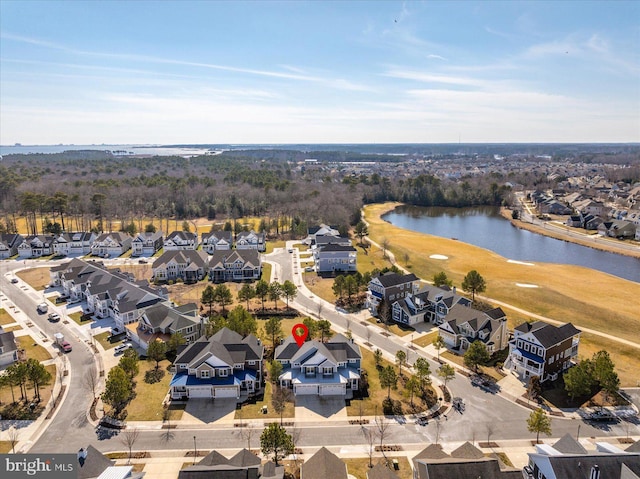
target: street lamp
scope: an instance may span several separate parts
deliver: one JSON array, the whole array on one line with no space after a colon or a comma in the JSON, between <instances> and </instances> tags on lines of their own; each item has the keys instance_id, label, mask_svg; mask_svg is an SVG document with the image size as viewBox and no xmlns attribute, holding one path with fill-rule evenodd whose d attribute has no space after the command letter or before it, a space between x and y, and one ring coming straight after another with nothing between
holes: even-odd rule
<instances>
[{"instance_id":1,"label":"street lamp","mask_svg":"<svg viewBox=\"0 0 640 479\"><path fill-rule=\"evenodd\" d=\"M196 462L197 452L196 441L196 437L194 434L193 438L194 442L194 457L193 464L194 466Z\"/></svg>"}]
</instances>

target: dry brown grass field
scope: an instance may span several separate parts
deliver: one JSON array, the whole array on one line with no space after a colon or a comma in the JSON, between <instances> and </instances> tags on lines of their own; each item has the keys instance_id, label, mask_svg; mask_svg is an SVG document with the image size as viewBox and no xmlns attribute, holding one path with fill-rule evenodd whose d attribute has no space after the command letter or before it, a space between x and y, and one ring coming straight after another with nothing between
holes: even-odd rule
<instances>
[{"instance_id":1,"label":"dry brown grass field","mask_svg":"<svg viewBox=\"0 0 640 479\"><path fill-rule=\"evenodd\" d=\"M465 275L474 268L485 278L487 285L485 296L510 304L516 307L560 321L571 322L578 327L586 327L635 342L640 344L640 316L637 302L631 299L640 297L640 284L622 279L597 271L577 266L542 263L527 265L507 262L506 258L484 249L458 241L414 232L396 227L383 221L379 216L398 205L391 203L366 206L364 210L369 226L369 237L380 244L385 237L389 240L390 249L398 259L406 253L410 255L413 273L424 279L431 279L435 273L443 270L458 288ZM627 360L632 360L631 371L640 369L640 353L631 358L621 353L625 350L620 344L594 336L590 345L598 349L608 349L620 369ZM623 385L636 384L637 374L633 377L621 370L620 374ZM443 260L429 258L432 254L444 255L449 259ZM534 285L538 288L518 287L517 283ZM523 314L519 314L517 319L526 319Z\"/></svg>"}]
</instances>

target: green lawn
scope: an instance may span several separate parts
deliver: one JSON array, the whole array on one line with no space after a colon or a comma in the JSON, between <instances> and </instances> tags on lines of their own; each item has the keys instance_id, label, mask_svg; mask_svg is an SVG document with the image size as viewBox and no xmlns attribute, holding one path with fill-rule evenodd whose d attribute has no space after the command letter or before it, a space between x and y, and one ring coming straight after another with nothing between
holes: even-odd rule
<instances>
[{"instance_id":1,"label":"green lawn","mask_svg":"<svg viewBox=\"0 0 640 479\"><path fill-rule=\"evenodd\" d=\"M165 374L161 381L153 384L147 384L144 380L146 371L153 369L155 366L155 362L145 361L139 361L139 374L133 379L136 383L136 397L126 408L128 413L127 420L134 421L162 421L164 412L162 403L169 390L169 385L173 374L166 370L170 363L166 360L160 361L160 369L164 370ZM180 420L183 413L184 407L169 409L171 410L171 420Z\"/></svg>"},{"instance_id":2,"label":"green lawn","mask_svg":"<svg viewBox=\"0 0 640 479\"><path fill-rule=\"evenodd\" d=\"M79 325L86 324L91 321L92 321L92 319L88 319L82 320L83 314L82 312L75 312L67 315L67 316ZM89 316L86 317L89 318Z\"/></svg>"},{"instance_id":3,"label":"green lawn","mask_svg":"<svg viewBox=\"0 0 640 479\"><path fill-rule=\"evenodd\" d=\"M362 355L361 368L366 371L369 385L368 391L369 397L362 399L353 399L347 407L347 412L348 416L369 416L378 414L382 414L382 405L383 401L387 396L387 389L381 389L378 372L375 366L374 356L372 352L367 349L361 348ZM409 399L404 397L400 381L398 381L398 390L391 389L391 399L401 401L404 413L409 413ZM424 410L424 403L418 398L414 398L414 405ZM397 366L383 359L381 363L382 367L393 365L397 373ZM403 375L408 379L407 372L403 368Z\"/></svg>"},{"instance_id":4,"label":"green lawn","mask_svg":"<svg viewBox=\"0 0 640 479\"><path fill-rule=\"evenodd\" d=\"M27 358L33 358L41 362L51 359L52 357L48 351L44 348L36 343L34 339L29 335L25 336L21 336L16 338L18 344L18 348L26 351Z\"/></svg>"},{"instance_id":5,"label":"green lawn","mask_svg":"<svg viewBox=\"0 0 640 479\"><path fill-rule=\"evenodd\" d=\"M270 382L267 382L263 401L258 401L254 404L243 404L240 410L236 409L235 416L235 420L264 419L280 420L280 416L274 409L271 402L273 386ZM295 415L295 406L293 402L288 402L282 416L284 418L293 418ZM267 406L268 414L262 414L262 407L266 405Z\"/></svg>"},{"instance_id":6,"label":"green lawn","mask_svg":"<svg viewBox=\"0 0 640 479\"><path fill-rule=\"evenodd\" d=\"M434 330L418 338L413 340L413 343L417 345L417 346L424 347L431 345L434 339L437 337L438 333L437 329ZM440 350L441 354L444 350L444 348L443 348Z\"/></svg>"},{"instance_id":7,"label":"green lawn","mask_svg":"<svg viewBox=\"0 0 640 479\"><path fill-rule=\"evenodd\" d=\"M14 318L3 308L1 309L0 310L0 325L4 325L9 324L16 322Z\"/></svg>"},{"instance_id":8,"label":"green lawn","mask_svg":"<svg viewBox=\"0 0 640 479\"><path fill-rule=\"evenodd\" d=\"M269 263L264 262L262 266L262 272L261 279L269 283L271 278L272 265ZM254 286L255 288L255 283Z\"/></svg>"},{"instance_id":9,"label":"green lawn","mask_svg":"<svg viewBox=\"0 0 640 479\"><path fill-rule=\"evenodd\" d=\"M283 248L286 246L286 242L283 240L280 240L276 241L267 241L266 244L266 249L265 254L267 254L272 253L275 248Z\"/></svg>"},{"instance_id":10,"label":"green lawn","mask_svg":"<svg viewBox=\"0 0 640 479\"><path fill-rule=\"evenodd\" d=\"M108 338L111 337L111 332L108 331L101 333L94 336L95 340L99 342L106 351L122 343L123 341L122 339L112 342L109 341Z\"/></svg>"},{"instance_id":11,"label":"green lawn","mask_svg":"<svg viewBox=\"0 0 640 479\"><path fill-rule=\"evenodd\" d=\"M358 479L367 479L366 475L369 470L369 457L364 458L347 458L343 459L347 466L348 474L354 476ZM413 479L413 471L406 456L397 456L387 455L387 459L390 460L396 459L398 461L399 469L395 473L399 479ZM372 461L371 461L374 466L385 459L381 457L373 457Z\"/></svg>"}]
</instances>

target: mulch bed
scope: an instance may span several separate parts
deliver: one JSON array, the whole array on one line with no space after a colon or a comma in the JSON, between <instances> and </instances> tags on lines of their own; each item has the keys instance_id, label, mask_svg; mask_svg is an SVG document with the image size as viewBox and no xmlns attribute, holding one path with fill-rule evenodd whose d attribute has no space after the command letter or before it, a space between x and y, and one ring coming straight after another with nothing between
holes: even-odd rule
<instances>
[{"instance_id":1,"label":"mulch bed","mask_svg":"<svg viewBox=\"0 0 640 479\"><path fill-rule=\"evenodd\" d=\"M360 420L349 420L349 423L352 425L360 425L369 424L370 421L367 419L364 419Z\"/></svg>"},{"instance_id":2,"label":"mulch bed","mask_svg":"<svg viewBox=\"0 0 640 479\"><path fill-rule=\"evenodd\" d=\"M209 454L209 451L203 450L197 450L197 457L203 457ZM185 457L194 457L194 451L191 450L191 451L186 452Z\"/></svg>"},{"instance_id":3,"label":"mulch bed","mask_svg":"<svg viewBox=\"0 0 640 479\"><path fill-rule=\"evenodd\" d=\"M60 402L61 399L66 389L66 385L61 385L61 389L56 397L55 403L55 407L52 407L45 418L46 420L51 419L55 410Z\"/></svg>"},{"instance_id":4,"label":"mulch bed","mask_svg":"<svg viewBox=\"0 0 640 479\"><path fill-rule=\"evenodd\" d=\"M375 446L375 450L376 452L380 452L384 451L385 452L389 452L402 451L402 447L399 445L383 445L382 447L380 446Z\"/></svg>"}]
</instances>

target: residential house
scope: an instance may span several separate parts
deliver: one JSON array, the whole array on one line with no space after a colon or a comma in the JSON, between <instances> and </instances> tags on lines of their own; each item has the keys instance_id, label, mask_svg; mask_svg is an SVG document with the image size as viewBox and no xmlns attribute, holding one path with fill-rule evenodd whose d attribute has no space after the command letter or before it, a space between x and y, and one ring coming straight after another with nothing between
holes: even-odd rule
<instances>
[{"instance_id":1,"label":"residential house","mask_svg":"<svg viewBox=\"0 0 640 479\"><path fill-rule=\"evenodd\" d=\"M582 219L583 227L588 230L594 230L598 229L599 225L604 221L601 217L590 214L585 214L587 215L582 215Z\"/></svg>"},{"instance_id":2,"label":"residential house","mask_svg":"<svg viewBox=\"0 0 640 479\"><path fill-rule=\"evenodd\" d=\"M266 242L264 233L257 233L253 231L248 232L241 232L237 235L236 242L236 250L256 250L260 252L266 251Z\"/></svg>"},{"instance_id":3,"label":"residential house","mask_svg":"<svg viewBox=\"0 0 640 479\"><path fill-rule=\"evenodd\" d=\"M563 215L567 215L572 213L572 209L566 206L560 202L554 199L549 199L538 203L538 209L540 213L545 214Z\"/></svg>"},{"instance_id":4,"label":"residential house","mask_svg":"<svg viewBox=\"0 0 640 479\"><path fill-rule=\"evenodd\" d=\"M211 281L215 282L238 281L251 281L260 279L262 268L262 263L259 252L254 249L245 249L247 250L215 251L209 262L209 274Z\"/></svg>"},{"instance_id":5,"label":"residential house","mask_svg":"<svg viewBox=\"0 0 640 479\"><path fill-rule=\"evenodd\" d=\"M98 236L92 244L91 247L91 255L105 258L114 257L119 257L131 248L133 238L129 235L123 232L115 232L111 233L104 233Z\"/></svg>"},{"instance_id":6,"label":"residential house","mask_svg":"<svg viewBox=\"0 0 640 479\"><path fill-rule=\"evenodd\" d=\"M180 279L186 283L193 283L204 279L208 273L208 257L206 253L202 251L188 250L173 250L166 251L152 263L152 280L157 281L166 281Z\"/></svg>"},{"instance_id":7,"label":"residential house","mask_svg":"<svg viewBox=\"0 0 640 479\"><path fill-rule=\"evenodd\" d=\"M316 453L303 463L300 469L300 479L348 479L349 477L346 464L337 456L323 446Z\"/></svg>"},{"instance_id":8,"label":"residential house","mask_svg":"<svg viewBox=\"0 0 640 479\"><path fill-rule=\"evenodd\" d=\"M535 446L536 453L528 453L529 463L523 468L522 475L525 479L554 479L577 478L600 479L640 479L640 453L631 447L625 451L610 443L595 443L596 447L595 451L588 451L577 441L568 435L566 435L553 445L541 444Z\"/></svg>"},{"instance_id":9,"label":"residential house","mask_svg":"<svg viewBox=\"0 0 640 479\"><path fill-rule=\"evenodd\" d=\"M464 306L460 304L456 304L450 309L443 322L437 330L443 339L447 347L463 354L474 341L479 341L483 343L490 354L505 349L508 345L507 317L500 307L486 312L479 311L473 308Z\"/></svg>"},{"instance_id":10,"label":"residential house","mask_svg":"<svg viewBox=\"0 0 640 479\"><path fill-rule=\"evenodd\" d=\"M337 226L330 226L323 224L319 225L313 226L308 228L308 233L307 237L304 242L307 244L312 245L316 244L316 236L332 236L336 237L340 236Z\"/></svg>"},{"instance_id":11,"label":"residential house","mask_svg":"<svg viewBox=\"0 0 640 479\"><path fill-rule=\"evenodd\" d=\"M284 368L278 379L281 387L285 387L293 390L294 395L303 395L336 396L351 397L353 390L357 390L359 386L361 357L360 348L354 342L339 334L335 334L326 344L315 340L307 341L299 348L293 336L289 336L283 343L276 348L274 359L280 362Z\"/></svg>"},{"instance_id":12,"label":"residential house","mask_svg":"<svg viewBox=\"0 0 640 479\"><path fill-rule=\"evenodd\" d=\"M570 322L558 327L541 321L530 323L524 323L515 328L513 338L509 343L509 354L504 367L516 372L526 382L532 376L538 376L541 382L555 379L572 365L573 358L577 357L581 331L574 327Z\"/></svg>"},{"instance_id":13,"label":"residential house","mask_svg":"<svg viewBox=\"0 0 640 479\"><path fill-rule=\"evenodd\" d=\"M237 333L224 327L210 338L202 337L179 352L174 363L175 373L170 384L170 394L172 399L207 398L233 398L237 400L244 396L256 394L260 389L263 373L263 363L264 347L259 339L251 334L244 338Z\"/></svg>"},{"instance_id":14,"label":"residential house","mask_svg":"<svg viewBox=\"0 0 640 479\"><path fill-rule=\"evenodd\" d=\"M147 256L153 256L158 251L163 248L164 240L164 236L162 231L158 231L154 232L146 232L140 233L132 240L132 257Z\"/></svg>"},{"instance_id":15,"label":"residential house","mask_svg":"<svg viewBox=\"0 0 640 479\"><path fill-rule=\"evenodd\" d=\"M590 214L594 216L604 217L607 215L609 208L602 203L591 200L593 199L588 199L588 198L581 201L577 201L572 205L575 210L585 215Z\"/></svg>"},{"instance_id":16,"label":"residential house","mask_svg":"<svg viewBox=\"0 0 640 479\"><path fill-rule=\"evenodd\" d=\"M51 268L50 273L52 283L62 287L63 294L69 297L71 301L86 301L86 310L98 318L113 318L116 326L120 331L124 331L124 326L137 321L145 308L168 299L166 291L158 288L153 288L145 281L135 282L133 277L117 269L107 270L103 264L92 261L88 262L78 259L74 259L68 262Z\"/></svg>"},{"instance_id":17,"label":"residential house","mask_svg":"<svg viewBox=\"0 0 640 479\"><path fill-rule=\"evenodd\" d=\"M598 226L598 235L622 239L634 239L636 234L636 225L631 222L622 220L608 220L610 221L605 221Z\"/></svg>"},{"instance_id":18,"label":"residential house","mask_svg":"<svg viewBox=\"0 0 640 479\"><path fill-rule=\"evenodd\" d=\"M194 233L182 231L172 231L164 240L164 251L189 250L196 250L199 244L197 233Z\"/></svg>"},{"instance_id":19,"label":"residential house","mask_svg":"<svg viewBox=\"0 0 640 479\"><path fill-rule=\"evenodd\" d=\"M190 344L200 338L203 332L203 327L196 303L191 303L177 307L168 302L161 302L143 309L137 323L131 323L126 326L127 337L133 341L142 351L146 351L153 341L158 341L168 342L172 335L179 334L185 339L186 344Z\"/></svg>"},{"instance_id":20,"label":"residential house","mask_svg":"<svg viewBox=\"0 0 640 479\"><path fill-rule=\"evenodd\" d=\"M5 367L12 364L18 360L18 349L14 334L13 332L5 332L0 325L0 367Z\"/></svg>"},{"instance_id":21,"label":"residential house","mask_svg":"<svg viewBox=\"0 0 640 479\"><path fill-rule=\"evenodd\" d=\"M218 452L214 450L196 464L181 469L177 479L282 479L284 475L284 466L275 467L274 463L270 461L261 466L261 459L247 449L243 449L235 455L228 459Z\"/></svg>"},{"instance_id":22,"label":"residential house","mask_svg":"<svg viewBox=\"0 0 640 479\"><path fill-rule=\"evenodd\" d=\"M572 215L570 216L569 216L566 222L566 225L570 227L581 228L582 226L582 219L580 215Z\"/></svg>"},{"instance_id":23,"label":"residential house","mask_svg":"<svg viewBox=\"0 0 640 479\"><path fill-rule=\"evenodd\" d=\"M19 234L0 234L0 259L6 259L15 255L18 254L18 248L24 241L24 237Z\"/></svg>"},{"instance_id":24,"label":"residential house","mask_svg":"<svg viewBox=\"0 0 640 479\"><path fill-rule=\"evenodd\" d=\"M53 244L53 253L57 255L70 256L80 256L88 254L91 252L91 246L98 236L93 232L72 232L70 233L62 233L55 238Z\"/></svg>"},{"instance_id":25,"label":"residential house","mask_svg":"<svg viewBox=\"0 0 640 479\"><path fill-rule=\"evenodd\" d=\"M202 249L209 254L213 254L215 251L226 250L230 250L233 245L233 236L231 231L212 231L207 233L203 233L201 237Z\"/></svg>"},{"instance_id":26,"label":"residential house","mask_svg":"<svg viewBox=\"0 0 640 479\"><path fill-rule=\"evenodd\" d=\"M53 235L30 235L25 238L23 242L18 245L18 252L19 258L36 258L53 254L53 242L55 238Z\"/></svg>"},{"instance_id":27,"label":"residential house","mask_svg":"<svg viewBox=\"0 0 640 479\"><path fill-rule=\"evenodd\" d=\"M351 246L344 246L337 244L328 244L317 249L315 256L316 272L321 275L324 274L329 274L357 272L357 252L355 248Z\"/></svg>"},{"instance_id":28,"label":"residential house","mask_svg":"<svg viewBox=\"0 0 640 479\"><path fill-rule=\"evenodd\" d=\"M391 305L396 301L410 294L416 293L419 283L419 279L413 274L400 275L400 274L389 272L372 279L369 283L365 305L369 310L373 316L378 316L380 304L385 301L389 304L389 311L391 311Z\"/></svg>"},{"instance_id":29,"label":"residential house","mask_svg":"<svg viewBox=\"0 0 640 479\"><path fill-rule=\"evenodd\" d=\"M146 472L133 472L133 465L123 466L115 466L115 461L111 460L90 445L86 448L81 448L77 454L77 464L74 469L78 479L140 479L145 476Z\"/></svg>"},{"instance_id":30,"label":"residential house","mask_svg":"<svg viewBox=\"0 0 640 479\"><path fill-rule=\"evenodd\" d=\"M414 479L479 479L522 479L522 471L517 469L505 466L498 456L485 456L483 452L467 441L449 454L445 453L440 446L431 444L412 459L414 466L413 475Z\"/></svg>"},{"instance_id":31,"label":"residential house","mask_svg":"<svg viewBox=\"0 0 640 479\"><path fill-rule=\"evenodd\" d=\"M407 324L412 326L421 322L430 322L434 324L439 325L443 323L449 311L454 305L459 304L467 307L471 307L471 301L457 294L455 287L452 290L446 286L441 287L437 287L429 285L422 285L418 291L414 293L410 292L400 299L393 302L391 306L391 319L399 323Z\"/></svg>"},{"instance_id":32,"label":"residential house","mask_svg":"<svg viewBox=\"0 0 640 479\"><path fill-rule=\"evenodd\" d=\"M366 475L366 479L400 479L398 475L394 472L382 462L380 462L372 468L367 470Z\"/></svg>"}]
</instances>

